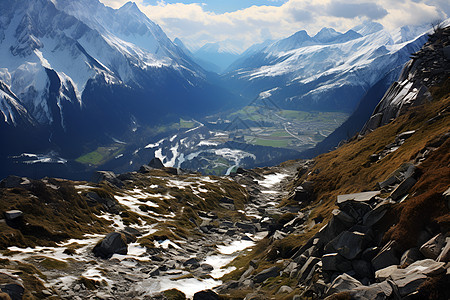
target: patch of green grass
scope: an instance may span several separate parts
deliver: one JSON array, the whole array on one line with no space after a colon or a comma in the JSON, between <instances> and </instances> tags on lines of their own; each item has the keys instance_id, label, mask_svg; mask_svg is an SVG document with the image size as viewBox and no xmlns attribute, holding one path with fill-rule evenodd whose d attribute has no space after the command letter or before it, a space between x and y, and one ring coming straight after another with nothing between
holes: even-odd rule
<instances>
[{"instance_id":1,"label":"patch of green grass","mask_svg":"<svg viewBox=\"0 0 450 300\"><path fill-rule=\"evenodd\" d=\"M107 147L99 147L94 151L86 154L76 159L77 162L84 164L94 165L98 166L103 164L112 159L116 156L120 154L124 149L124 145L122 145L117 144Z\"/></svg>"},{"instance_id":2,"label":"patch of green grass","mask_svg":"<svg viewBox=\"0 0 450 300\"><path fill-rule=\"evenodd\" d=\"M262 146L266 146L282 148L288 147L290 140L286 139L281 140L277 140L267 139L258 138L253 141L253 144Z\"/></svg>"}]
</instances>

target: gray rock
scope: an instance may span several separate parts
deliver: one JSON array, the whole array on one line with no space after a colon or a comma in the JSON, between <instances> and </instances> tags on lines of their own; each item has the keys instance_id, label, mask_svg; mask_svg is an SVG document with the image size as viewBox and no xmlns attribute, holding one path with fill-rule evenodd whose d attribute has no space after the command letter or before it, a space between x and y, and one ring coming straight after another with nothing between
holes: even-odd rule
<instances>
[{"instance_id":1,"label":"gray rock","mask_svg":"<svg viewBox=\"0 0 450 300\"><path fill-rule=\"evenodd\" d=\"M249 266L249 267L241 276L239 280L243 282L245 279L249 278L255 269L253 266Z\"/></svg>"},{"instance_id":2,"label":"gray rock","mask_svg":"<svg viewBox=\"0 0 450 300\"><path fill-rule=\"evenodd\" d=\"M154 169L152 168L147 165L142 165L139 170L139 173L144 173L142 174L148 173L152 170Z\"/></svg>"},{"instance_id":3,"label":"gray rock","mask_svg":"<svg viewBox=\"0 0 450 300\"><path fill-rule=\"evenodd\" d=\"M334 209L332 213L335 218L336 218L348 226L352 226L355 222L355 220L353 217L346 213L338 209Z\"/></svg>"},{"instance_id":4,"label":"gray rock","mask_svg":"<svg viewBox=\"0 0 450 300\"><path fill-rule=\"evenodd\" d=\"M303 280L307 278L312 269L316 264L320 262L320 259L316 257L309 257L306 262L302 267L299 272L298 276L300 280Z\"/></svg>"},{"instance_id":5,"label":"gray rock","mask_svg":"<svg viewBox=\"0 0 450 300\"><path fill-rule=\"evenodd\" d=\"M446 243L437 259L438 262L449 262L450 260L450 237L446 238Z\"/></svg>"},{"instance_id":6,"label":"gray rock","mask_svg":"<svg viewBox=\"0 0 450 300\"><path fill-rule=\"evenodd\" d=\"M110 171L96 171L93 176L92 178L92 182L97 183L99 183L103 181L106 181L120 188L124 186L123 182L117 178L117 177L114 172Z\"/></svg>"},{"instance_id":7,"label":"gray rock","mask_svg":"<svg viewBox=\"0 0 450 300\"><path fill-rule=\"evenodd\" d=\"M25 290L22 284L14 280L13 279L12 281L10 276L3 273L0 273L0 278L6 277L5 276L5 275L9 277L7 281L9 281L8 282L0 284L0 292L4 292L4 293L8 294L11 299L12 300L22 300L23 295Z\"/></svg>"},{"instance_id":8,"label":"gray rock","mask_svg":"<svg viewBox=\"0 0 450 300\"><path fill-rule=\"evenodd\" d=\"M420 286L427 278L427 276L420 274L414 273L416 274L411 274L401 279L397 280L394 281L394 282L398 288L399 293L402 297L410 294L413 292L417 291L417 290Z\"/></svg>"},{"instance_id":9,"label":"gray rock","mask_svg":"<svg viewBox=\"0 0 450 300\"><path fill-rule=\"evenodd\" d=\"M355 219L355 223L357 223L363 220L363 218L366 214L372 210L371 206L365 202L361 202L350 200L347 201L338 205L340 209Z\"/></svg>"},{"instance_id":10,"label":"gray rock","mask_svg":"<svg viewBox=\"0 0 450 300\"><path fill-rule=\"evenodd\" d=\"M379 283L373 284L369 286L363 286L357 287L353 289L349 292L352 299L359 299L364 300L368 299L375 300L381 300L388 299L394 292L392 287L387 281Z\"/></svg>"},{"instance_id":11,"label":"gray rock","mask_svg":"<svg viewBox=\"0 0 450 300\"><path fill-rule=\"evenodd\" d=\"M435 259L439 256L445 244L445 237L440 233L431 239L423 245L420 247L420 251L424 256L428 258Z\"/></svg>"},{"instance_id":12,"label":"gray rock","mask_svg":"<svg viewBox=\"0 0 450 300\"><path fill-rule=\"evenodd\" d=\"M330 295L336 293L353 290L354 289L358 287L362 286L362 283L357 280L349 275L344 273L344 274L338 276L331 284L326 293L326 295Z\"/></svg>"},{"instance_id":13,"label":"gray rock","mask_svg":"<svg viewBox=\"0 0 450 300\"><path fill-rule=\"evenodd\" d=\"M372 260L372 264L375 270L376 271L392 265L397 265L399 264L399 260L393 246L394 246L394 241L391 241L385 245L380 251Z\"/></svg>"},{"instance_id":14,"label":"gray rock","mask_svg":"<svg viewBox=\"0 0 450 300\"><path fill-rule=\"evenodd\" d=\"M287 286L283 286L278 290L277 294L289 294L293 292L293 289L291 287Z\"/></svg>"},{"instance_id":15,"label":"gray rock","mask_svg":"<svg viewBox=\"0 0 450 300\"><path fill-rule=\"evenodd\" d=\"M351 260L355 258L365 249L366 239L366 235L358 232L343 231L339 236L334 239L326 246L326 250L331 248L341 255L347 259Z\"/></svg>"},{"instance_id":16,"label":"gray rock","mask_svg":"<svg viewBox=\"0 0 450 300\"><path fill-rule=\"evenodd\" d=\"M411 264L418 260L420 260L424 257L423 256L419 250L418 248L411 248L404 252L400 260L400 265L402 265L402 266L406 264L410 265Z\"/></svg>"},{"instance_id":17,"label":"gray rock","mask_svg":"<svg viewBox=\"0 0 450 300\"><path fill-rule=\"evenodd\" d=\"M6 211L4 214L6 220L12 221L23 216L23 212L19 210L9 210L11 211Z\"/></svg>"},{"instance_id":18,"label":"gray rock","mask_svg":"<svg viewBox=\"0 0 450 300\"><path fill-rule=\"evenodd\" d=\"M331 254L327 254L323 255L321 259L322 263L322 269L325 271L335 271L346 272L351 270L352 268L352 263L337 253L329 253Z\"/></svg>"},{"instance_id":19,"label":"gray rock","mask_svg":"<svg viewBox=\"0 0 450 300\"><path fill-rule=\"evenodd\" d=\"M359 202L368 202L381 193L380 191L372 191L370 192L366 192L350 194L340 195L337 198L337 203L338 205L350 200L356 201Z\"/></svg>"},{"instance_id":20,"label":"gray rock","mask_svg":"<svg viewBox=\"0 0 450 300\"><path fill-rule=\"evenodd\" d=\"M122 233L115 232L110 233L101 241L93 248L94 255L106 259L111 258L113 254L118 254L127 255L128 251L126 240L126 238Z\"/></svg>"},{"instance_id":21,"label":"gray rock","mask_svg":"<svg viewBox=\"0 0 450 300\"><path fill-rule=\"evenodd\" d=\"M441 262L437 262L431 259L426 259L424 260L417 261L404 269L399 269L399 271L394 273L391 277L395 280L397 279L397 275L398 273L400 277L406 274L406 275L414 273L422 274L428 276L432 276L440 274L444 272L445 272L445 263Z\"/></svg>"},{"instance_id":22,"label":"gray rock","mask_svg":"<svg viewBox=\"0 0 450 300\"><path fill-rule=\"evenodd\" d=\"M148 166L155 169L160 169L164 168L164 165L159 158L154 158L149 162Z\"/></svg>"},{"instance_id":23,"label":"gray rock","mask_svg":"<svg viewBox=\"0 0 450 300\"><path fill-rule=\"evenodd\" d=\"M207 291L201 291L194 294L193 299L196 300L219 300L220 298L214 291L210 290L205 290Z\"/></svg>"},{"instance_id":24,"label":"gray rock","mask_svg":"<svg viewBox=\"0 0 450 300\"><path fill-rule=\"evenodd\" d=\"M396 136L395 141L396 143L400 143L400 142L405 140L411 137L416 131L414 130L412 131L408 131L401 133Z\"/></svg>"},{"instance_id":25,"label":"gray rock","mask_svg":"<svg viewBox=\"0 0 450 300\"><path fill-rule=\"evenodd\" d=\"M202 269L203 270L207 271L211 271L215 268L214 267L208 264L204 263L205 264L201 264L200 266Z\"/></svg>"},{"instance_id":26,"label":"gray rock","mask_svg":"<svg viewBox=\"0 0 450 300\"><path fill-rule=\"evenodd\" d=\"M378 204L375 208L364 215L363 220L363 225L371 227L372 226L378 223L385 215L388 210L392 205L387 201L383 201L382 203Z\"/></svg>"},{"instance_id":27,"label":"gray rock","mask_svg":"<svg viewBox=\"0 0 450 300\"><path fill-rule=\"evenodd\" d=\"M255 276L253 280L256 283L260 283L264 281L269 278L273 277L277 277L279 274L280 268L279 266L275 266L264 270L257 274Z\"/></svg>"},{"instance_id":28,"label":"gray rock","mask_svg":"<svg viewBox=\"0 0 450 300\"><path fill-rule=\"evenodd\" d=\"M319 244L317 246L319 247L328 243L341 233L343 231L349 228L350 227L346 225L341 221L333 216L329 223L321 229L316 236L319 240ZM298 255L302 254L304 250L305 250L310 247L305 245L306 248L302 250L301 248L298 252Z\"/></svg>"},{"instance_id":29,"label":"gray rock","mask_svg":"<svg viewBox=\"0 0 450 300\"><path fill-rule=\"evenodd\" d=\"M183 263L183 266L191 268L191 269L195 269L200 267L200 264L198 259L196 258L191 258L187 260Z\"/></svg>"},{"instance_id":30,"label":"gray rock","mask_svg":"<svg viewBox=\"0 0 450 300\"><path fill-rule=\"evenodd\" d=\"M153 277L159 276L160 275L160 271L158 267L155 267L151 270L150 270L148 274Z\"/></svg>"},{"instance_id":31,"label":"gray rock","mask_svg":"<svg viewBox=\"0 0 450 300\"><path fill-rule=\"evenodd\" d=\"M250 233L254 233L256 232L256 228L255 225L247 223L237 222L236 225L239 228L244 230L245 232Z\"/></svg>"},{"instance_id":32,"label":"gray rock","mask_svg":"<svg viewBox=\"0 0 450 300\"><path fill-rule=\"evenodd\" d=\"M400 199L403 196L416 184L417 180L412 177L409 177L402 181L397 187L390 195L389 197L393 200L396 201Z\"/></svg>"},{"instance_id":33,"label":"gray rock","mask_svg":"<svg viewBox=\"0 0 450 300\"><path fill-rule=\"evenodd\" d=\"M96 205L98 203L102 204L105 209L110 213L114 214L118 214L120 211L120 207L119 203L116 199L112 198L104 198L100 196L95 192L90 192L86 193L87 201L93 203L92 205Z\"/></svg>"},{"instance_id":34,"label":"gray rock","mask_svg":"<svg viewBox=\"0 0 450 300\"><path fill-rule=\"evenodd\" d=\"M391 186L400 182L400 180L394 175L392 175L389 177L384 181L377 184L380 189L385 189L390 186Z\"/></svg>"},{"instance_id":35,"label":"gray rock","mask_svg":"<svg viewBox=\"0 0 450 300\"><path fill-rule=\"evenodd\" d=\"M372 278L374 277L374 273L372 269L372 267L370 263L364 260L353 260L352 263L353 270L354 270L358 278Z\"/></svg>"},{"instance_id":36,"label":"gray rock","mask_svg":"<svg viewBox=\"0 0 450 300\"><path fill-rule=\"evenodd\" d=\"M383 281L389 278L400 269L398 267L397 265L393 265L376 271L375 274L375 278L379 281Z\"/></svg>"}]
</instances>

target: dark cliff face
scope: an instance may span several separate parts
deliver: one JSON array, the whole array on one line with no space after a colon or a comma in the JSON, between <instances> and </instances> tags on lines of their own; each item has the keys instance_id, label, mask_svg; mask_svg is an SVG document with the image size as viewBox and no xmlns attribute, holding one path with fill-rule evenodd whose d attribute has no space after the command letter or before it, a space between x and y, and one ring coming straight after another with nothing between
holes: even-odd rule
<instances>
[{"instance_id":1,"label":"dark cliff face","mask_svg":"<svg viewBox=\"0 0 450 300\"><path fill-rule=\"evenodd\" d=\"M421 105L427 101L431 101L432 97L429 91L431 87L440 85L450 76L450 27L438 28L435 33L430 36L429 40L420 51L412 55L412 59L405 66L399 78L389 89L376 108L369 120L361 131L361 134L365 134L373 130L390 122L394 119L403 114L411 107Z\"/></svg>"}]
</instances>

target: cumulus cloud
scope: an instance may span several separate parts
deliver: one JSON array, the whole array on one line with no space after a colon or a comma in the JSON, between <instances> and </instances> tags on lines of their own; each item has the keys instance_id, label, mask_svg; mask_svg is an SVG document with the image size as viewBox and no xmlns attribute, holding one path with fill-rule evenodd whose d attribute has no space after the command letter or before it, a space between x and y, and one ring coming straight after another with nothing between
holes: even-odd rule
<instances>
[{"instance_id":1,"label":"cumulus cloud","mask_svg":"<svg viewBox=\"0 0 450 300\"><path fill-rule=\"evenodd\" d=\"M368 17L370 19L380 19L388 14L387 10L375 3L349 3L337 2L333 2L328 5L327 10L329 14L333 16L346 18L350 18L350 19L359 17L364 16Z\"/></svg>"},{"instance_id":2,"label":"cumulus cloud","mask_svg":"<svg viewBox=\"0 0 450 300\"><path fill-rule=\"evenodd\" d=\"M144 0L134 0L142 11L152 20L160 25L170 38L180 37L190 48L197 48L208 42L226 41L234 43L235 48L243 50L255 43L261 42L268 38L276 39L286 37L304 28L311 36L324 27L332 27L339 31L345 31L368 20L375 20L390 29L405 25L418 25L440 19L447 19L450 13L450 5L447 0L377 0L288 0L282 5L275 6L269 5L254 5L250 7L232 12L218 14L208 11L208 6L201 3L167 3L161 0L155 5L150 5ZM99 0L107 5L117 8L124 4L128 0Z\"/></svg>"}]
</instances>

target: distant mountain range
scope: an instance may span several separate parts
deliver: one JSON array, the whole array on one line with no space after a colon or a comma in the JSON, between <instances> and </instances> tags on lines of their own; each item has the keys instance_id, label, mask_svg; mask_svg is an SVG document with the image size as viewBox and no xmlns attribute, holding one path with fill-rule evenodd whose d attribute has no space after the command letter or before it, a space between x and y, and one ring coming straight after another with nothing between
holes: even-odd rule
<instances>
[{"instance_id":1,"label":"distant mountain range","mask_svg":"<svg viewBox=\"0 0 450 300\"><path fill-rule=\"evenodd\" d=\"M354 28L344 33L340 33L331 28L324 28L311 38L306 31L300 31L287 38L264 45L255 51L247 52L237 61L230 66L224 76L228 82L240 92L250 97L256 97L262 92L270 92L271 100L282 108L301 110L333 111L334 110L352 112L366 92L385 76L409 60L410 54L418 50L426 40L428 27L402 27L393 32L385 30L381 24L370 22Z\"/></svg>"}]
</instances>

